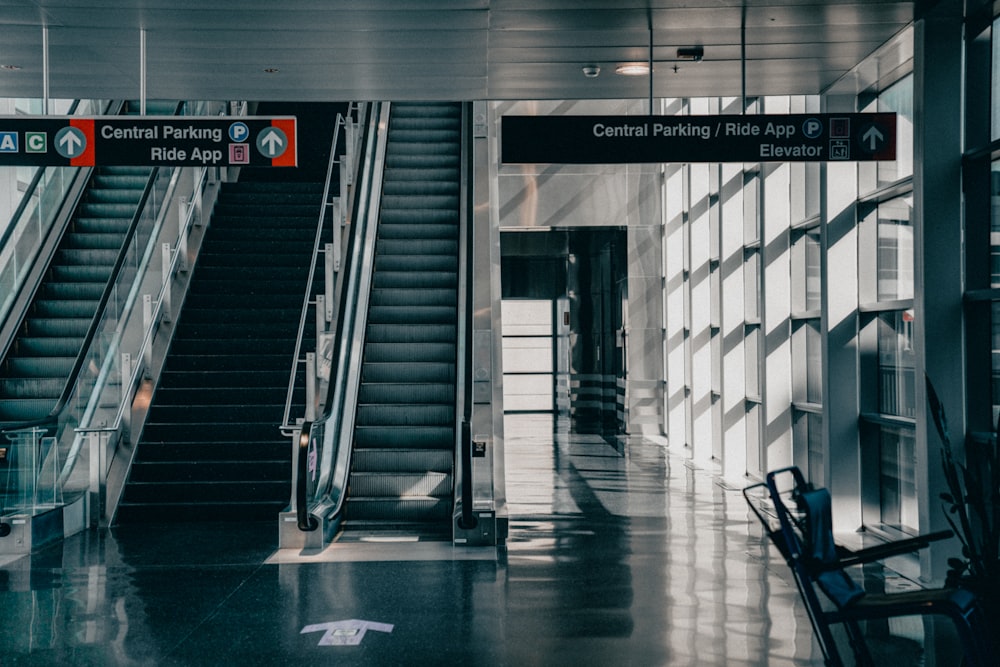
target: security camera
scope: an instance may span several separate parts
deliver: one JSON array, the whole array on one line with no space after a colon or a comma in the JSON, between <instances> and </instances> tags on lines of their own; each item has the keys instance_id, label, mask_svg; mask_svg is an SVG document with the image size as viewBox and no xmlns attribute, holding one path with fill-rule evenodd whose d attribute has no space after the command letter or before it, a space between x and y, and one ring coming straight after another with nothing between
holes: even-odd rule
<instances>
[{"instance_id":1,"label":"security camera","mask_svg":"<svg viewBox=\"0 0 1000 667\"><path fill-rule=\"evenodd\" d=\"M596 65L587 65L582 67L582 71L585 77L589 78L593 78L597 77L600 73L600 67Z\"/></svg>"}]
</instances>

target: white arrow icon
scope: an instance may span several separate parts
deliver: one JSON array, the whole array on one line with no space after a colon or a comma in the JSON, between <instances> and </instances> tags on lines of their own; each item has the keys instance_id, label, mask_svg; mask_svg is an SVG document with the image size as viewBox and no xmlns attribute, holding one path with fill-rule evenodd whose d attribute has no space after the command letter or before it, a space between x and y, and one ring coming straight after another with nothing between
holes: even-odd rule
<instances>
[{"instance_id":1,"label":"white arrow icon","mask_svg":"<svg viewBox=\"0 0 1000 667\"><path fill-rule=\"evenodd\" d=\"M876 151L880 143L885 139L885 135L874 126L871 126L862 136L863 141L868 143L868 147L869 151L874 152Z\"/></svg>"},{"instance_id":2,"label":"white arrow icon","mask_svg":"<svg viewBox=\"0 0 1000 667\"><path fill-rule=\"evenodd\" d=\"M323 631L325 633L317 643L321 646L338 646L359 645L368 630L391 633L394 625L354 619L310 625L303 628L300 633L301 634Z\"/></svg>"},{"instance_id":3,"label":"white arrow icon","mask_svg":"<svg viewBox=\"0 0 1000 667\"><path fill-rule=\"evenodd\" d=\"M56 135L56 148L60 155L67 158L72 158L83 152L83 150L86 144L86 140L81 131L72 127L64 127Z\"/></svg>"},{"instance_id":4,"label":"white arrow icon","mask_svg":"<svg viewBox=\"0 0 1000 667\"><path fill-rule=\"evenodd\" d=\"M272 158L280 155L285 144L285 139L279 132L272 128L259 139L259 145L263 153L268 157Z\"/></svg>"}]
</instances>

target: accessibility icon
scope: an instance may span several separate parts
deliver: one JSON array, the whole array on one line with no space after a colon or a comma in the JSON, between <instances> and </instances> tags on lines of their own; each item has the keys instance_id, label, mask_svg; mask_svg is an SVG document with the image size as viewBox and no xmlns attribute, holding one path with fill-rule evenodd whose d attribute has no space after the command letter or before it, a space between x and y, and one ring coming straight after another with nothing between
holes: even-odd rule
<instances>
[{"instance_id":1,"label":"accessibility icon","mask_svg":"<svg viewBox=\"0 0 1000 667\"><path fill-rule=\"evenodd\" d=\"M55 136L55 144L56 150L62 157L71 159L80 155L85 151L87 143L86 136L79 128L71 127L65 127L58 131Z\"/></svg>"},{"instance_id":2,"label":"accessibility icon","mask_svg":"<svg viewBox=\"0 0 1000 667\"><path fill-rule=\"evenodd\" d=\"M278 128L274 127L267 127L258 134L256 141L256 145L259 152L266 157L273 159L278 157L284 153L288 145L288 141L284 132Z\"/></svg>"}]
</instances>

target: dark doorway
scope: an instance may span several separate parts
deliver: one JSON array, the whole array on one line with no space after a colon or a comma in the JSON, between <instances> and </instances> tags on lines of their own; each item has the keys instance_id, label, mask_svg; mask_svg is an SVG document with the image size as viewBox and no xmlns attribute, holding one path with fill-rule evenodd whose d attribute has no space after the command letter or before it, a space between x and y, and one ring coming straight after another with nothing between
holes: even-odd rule
<instances>
[{"instance_id":1,"label":"dark doorway","mask_svg":"<svg viewBox=\"0 0 1000 667\"><path fill-rule=\"evenodd\" d=\"M625 432L624 390L626 367L624 324L627 300L626 232L624 228L584 228L533 232L502 232L501 241L505 412L551 412L556 419L567 418L573 431L608 435Z\"/></svg>"}]
</instances>

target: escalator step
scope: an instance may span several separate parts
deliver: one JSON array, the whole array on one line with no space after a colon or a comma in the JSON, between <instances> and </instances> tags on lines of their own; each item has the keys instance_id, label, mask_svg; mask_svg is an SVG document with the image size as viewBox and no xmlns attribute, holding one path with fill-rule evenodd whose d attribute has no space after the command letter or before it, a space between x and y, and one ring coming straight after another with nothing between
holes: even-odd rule
<instances>
[{"instance_id":1,"label":"escalator step","mask_svg":"<svg viewBox=\"0 0 1000 667\"><path fill-rule=\"evenodd\" d=\"M78 337L82 339L86 336L90 326L90 321L82 319L52 318L41 318L33 317L24 323L25 332L28 336L49 337Z\"/></svg>"},{"instance_id":2,"label":"escalator step","mask_svg":"<svg viewBox=\"0 0 1000 667\"><path fill-rule=\"evenodd\" d=\"M7 397L56 399L60 396L66 382L64 378L5 378L0 380L0 392ZM4 398L5 402L10 399Z\"/></svg>"},{"instance_id":3,"label":"escalator step","mask_svg":"<svg viewBox=\"0 0 1000 667\"><path fill-rule=\"evenodd\" d=\"M48 318L86 318L88 326L95 313L98 305L98 300L60 300L40 299L35 302L31 313L31 317Z\"/></svg>"},{"instance_id":4,"label":"escalator step","mask_svg":"<svg viewBox=\"0 0 1000 667\"><path fill-rule=\"evenodd\" d=\"M408 382L439 383L453 383L455 376L455 366L454 359L449 363L440 363L407 361L405 370ZM400 364L395 362L373 362L364 364L362 371L362 381L374 383L379 382L392 382L399 381L401 372Z\"/></svg>"},{"instance_id":5,"label":"escalator step","mask_svg":"<svg viewBox=\"0 0 1000 667\"><path fill-rule=\"evenodd\" d=\"M441 209L420 209L416 210L398 209L382 210L380 214L381 220L380 224L409 224L432 225L441 224L456 227L459 221L458 211Z\"/></svg>"},{"instance_id":6,"label":"escalator step","mask_svg":"<svg viewBox=\"0 0 1000 667\"><path fill-rule=\"evenodd\" d=\"M435 472L431 471L407 473L393 472L389 473L353 471L351 479L351 492L354 497L381 498L393 499L397 498L422 497L449 498L452 488L452 475L448 472Z\"/></svg>"},{"instance_id":7,"label":"escalator step","mask_svg":"<svg viewBox=\"0 0 1000 667\"><path fill-rule=\"evenodd\" d=\"M63 248L57 251L55 259L56 263L66 265L71 265L75 267L86 265L102 265L108 268L113 267L119 254L119 250L107 249L91 249ZM106 269L105 273L106 277L109 273Z\"/></svg>"},{"instance_id":8,"label":"escalator step","mask_svg":"<svg viewBox=\"0 0 1000 667\"><path fill-rule=\"evenodd\" d=\"M393 449L401 447L411 449L439 449L451 452L454 447L454 428L450 426L360 426L355 429L355 444L357 448Z\"/></svg>"},{"instance_id":9,"label":"escalator step","mask_svg":"<svg viewBox=\"0 0 1000 667\"><path fill-rule=\"evenodd\" d=\"M359 427L370 426L433 426L454 424L454 405L418 404L377 405L358 405L357 410L356 422Z\"/></svg>"},{"instance_id":10,"label":"escalator step","mask_svg":"<svg viewBox=\"0 0 1000 667\"><path fill-rule=\"evenodd\" d=\"M399 255L443 255L451 257L457 256L458 241L453 239L414 239L380 239L376 248L376 254L380 256Z\"/></svg>"},{"instance_id":11,"label":"escalator step","mask_svg":"<svg viewBox=\"0 0 1000 667\"><path fill-rule=\"evenodd\" d=\"M20 336L16 343L16 356L62 357L75 357L79 352L82 339L75 337L38 337Z\"/></svg>"},{"instance_id":12,"label":"escalator step","mask_svg":"<svg viewBox=\"0 0 1000 667\"><path fill-rule=\"evenodd\" d=\"M7 398L0 403L0 422L24 422L42 419L48 416L54 405L56 398Z\"/></svg>"},{"instance_id":13,"label":"escalator step","mask_svg":"<svg viewBox=\"0 0 1000 667\"><path fill-rule=\"evenodd\" d=\"M87 192L85 202L93 204L123 204L131 206L134 214L135 208L141 198L145 182L137 189L108 189L91 187Z\"/></svg>"},{"instance_id":14,"label":"escalator step","mask_svg":"<svg viewBox=\"0 0 1000 667\"><path fill-rule=\"evenodd\" d=\"M453 467L453 455L451 451L444 449L404 449L396 448L388 449L366 448L359 448L352 455L352 469L359 472L384 472L388 471L405 472L422 472L429 471L450 472Z\"/></svg>"},{"instance_id":15,"label":"escalator step","mask_svg":"<svg viewBox=\"0 0 1000 667\"><path fill-rule=\"evenodd\" d=\"M394 342L378 343L365 343L364 353L366 362L371 363L388 363L405 364L417 362L429 363L433 362L450 366L455 363L455 343L436 343L414 342L403 345ZM396 373L407 373L406 368L397 368Z\"/></svg>"},{"instance_id":16,"label":"escalator step","mask_svg":"<svg viewBox=\"0 0 1000 667\"><path fill-rule=\"evenodd\" d=\"M67 299L84 299L96 302L100 300L106 288L106 284L99 282L69 282L47 281L41 286L39 293L43 298L56 300Z\"/></svg>"},{"instance_id":17,"label":"escalator step","mask_svg":"<svg viewBox=\"0 0 1000 667\"><path fill-rule=\"evenodd\" d=\"M377 323L388 323L409 322L417 324L426 323L455 323L457 319L457 311L455 306L372 306L370 310L369 321Z\"/></svg>"},{"instance_id":18,"label":"escalator step","mask_svg":"<svg viewBox=\"0 0 1000 667\"><path fill-rule=\"evenodd\" d=\"M454 326L446 324L370 324L367 329L366 340L369 344L389 342L394 343L449 343L453 352L457 333Z\"/></svg>"},{"instance_id":19,"label":"escalator step","mask_svg":"<svg viewBox=\"0 0 1000 667\"><path fill-rule=\"evenodd\" d=\"M54 264L49 267L49 271L53 280L65 282L93 282L106 284L110 276L111 264L103 265L92 264L90 265L77 265L62 263L64 264Z\"/></svg>"},{"instance_id":20,"label":"escalator step","mask_svg":"<svg viewBox=\"0 0 1000 667\"><path fill-rule=\"evenodd\" d=\"M370 520L389 521L449 521L451 512L451 498L411 497L402 499L368 498L351 496L347 500L346 517L349 522Z\"/></svg>"},{"instance_id":21,"label":"escalator step","mask_svg":"<svg viewBox=\"0 0 1000 667\"><path fill-rule=\"evenodd\" d=\"M458 270L458 258L445 256L427 256L387 255L375 257L375 266L376 272L389 271L433 272L438 271L444 271L454 273Z\"/></svg>"},{"instance_id":22,"label":"escalator step","mask_svg":"<svg viewBox=\"0 0 1000 667\"><path fill-rule=\"evenodd\" d=\"M120 234L106 233L92 233L75 231L68 234L64 239L62 247L65 249L82 250L111 250L115 252L115 257L117 258L118 251L122 243L122 238Z\"/></svg>"},{"instance_id":23,"label":"escalator step","mask_svg":"<svg viewBox=\"0 0 1000 667\"><path fill-rule=\"evenodd\" d=\"M9 357L5 363L7 370L7 377L16 378L42 378L61 377L66 378L72 369L76 358L75 355L71 357Z\"/></svg>"},{"instance_id":24,"label":"escalator step","mask_svg":"<svg viewBox=\"0 0 1000 667\"><path fill-rule=\"evenodd\" d=\"M78 214L84 217L118 217L131 219L135 213L136 207L135 203L105 203L84 201L79 205Z\"/></svg>"},{"instance_id":25,"label":"escalator step","mask_svg":"<svg viewBox=\"0 0 1000 667\"><path fill-rule=\"evenodd\" d=\"M445 307L454 310L456 306L457 294L455 289L441 288L398 288L394 289L373 289L370 302L374 306L393 306L419 308L429 306Z\"/></svg>"},{"instance_id":26,"label":"escalator step","mask_svg":"<svg viewBox=\"0 0 1000 667\"><path fill-rule=\"evenodd\" d=\"M387 271L380 271L375 277L373 285L376 289L393 288L457 288L458 278L455 272L443 271L421 271L417 272L403 271Z\"/></svg>"},{"instance_id":27,"label":"escalator step","mask_svg":"<svg viewBox=\"0 0 1000 667\"><path fill-rule=\"evenodd\" d=\"M383 405L392 404L411 404L418 400L423 403L453 404L456 398L454 385L443 384L408 383L400 381L392 383L364 383L360 386L358 401L364 404L379 404Z\"/></svg>"}]
</instances>

